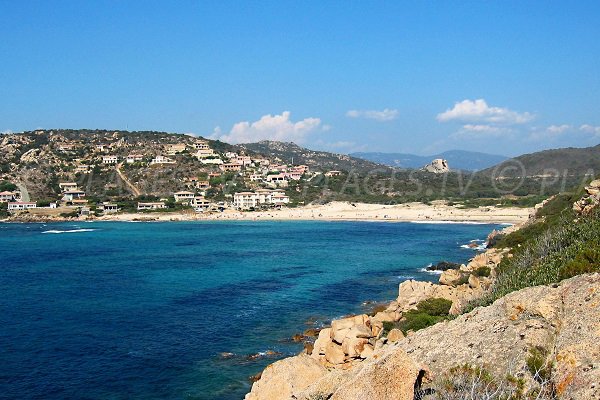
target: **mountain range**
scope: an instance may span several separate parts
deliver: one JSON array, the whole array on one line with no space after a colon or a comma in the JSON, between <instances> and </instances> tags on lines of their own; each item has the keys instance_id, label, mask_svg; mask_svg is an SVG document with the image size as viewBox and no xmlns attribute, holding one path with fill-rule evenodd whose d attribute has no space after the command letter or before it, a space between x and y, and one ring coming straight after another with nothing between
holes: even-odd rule
<instances>
[{"instance_id":1,"label":"mountain range","mask_svg":"<svg viewBox=\"0 0 600 400\"><path fill-rule=\"evenodd\" d=\"M508 159L508 157L491 154L461 150L451 150L429 156L422 156L405 153L358 152L349 155L377 163L402 168L421 168L435 159L443 159L447 160L450 168L454 170L479 171L494 166Z\"/></svg>"}]
</instances>

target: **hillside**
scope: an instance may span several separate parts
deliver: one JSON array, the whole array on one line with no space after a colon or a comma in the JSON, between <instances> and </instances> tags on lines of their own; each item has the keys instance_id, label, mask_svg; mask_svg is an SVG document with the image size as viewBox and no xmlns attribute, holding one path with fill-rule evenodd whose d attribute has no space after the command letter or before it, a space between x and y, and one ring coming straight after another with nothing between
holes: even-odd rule
<instances>
[{"instance_id":1,"label":"hillside","mask_svg":"<svg viewBox=\"0 0 600 400\"><path fill-rule=\"evenodd\" d=\"M448 161L450 168L454 170L475 171L481 170L495 165L507 159L505 156L476 152L457 150L452 150L429 156L421 156L405 153L392 153L364 152L352 153L351 156L386 165L402 168L420 168L429 163L434 159L444 159Z\"/></svg>"},{"instance_id":2,"label":"hillside","mask_svg":"<svg viewBox=\"0 0 600 400\"><path fill-rule=\"evenodd\" d=\"M308 165L311 169L315 169L324 171L331 170L336 170L353 171L361 173L368 172L373 170L386 171L391 171L391 168L385 166L380 163L366 160L348 155L338 154L321 151L310 150L289 142L265 141L254 143L238 144L240 148L262 154L267 157L276 159L283 163L291 163L293 158L294 164L303 164Z\"/></svg>"},{"instance_id":3,"label":"hillside","mask_svg":"<svg viewBox=\"0 0 600 400\"><path fill-rule=\"evenodd\" d=\"M518 177L522 176L533 177L542 176L550 174L554 175L558 172L560 176L581 177L591 173L592 176L600 170L600 145L584 148L567 148L547 150L523 155L507 160L493 167L486 169L480 172L485 175L493 175L497 177Z\"/></svg>"}]
</instances>

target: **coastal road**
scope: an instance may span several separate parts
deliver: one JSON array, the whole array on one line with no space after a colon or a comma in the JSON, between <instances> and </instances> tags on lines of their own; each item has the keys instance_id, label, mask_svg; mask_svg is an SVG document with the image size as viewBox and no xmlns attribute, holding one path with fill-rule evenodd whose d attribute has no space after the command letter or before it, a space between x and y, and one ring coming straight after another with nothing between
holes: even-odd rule
<instances>
[{"instance_id":1,"label":"coastal road","mask_svg":"<svg viewBox=\"0 0 600 400\"><path fill-rule=\"evenodd\" d=\"M137 197L141 195L141 193L139 189L125 176L120 169L122 165L122 163L120 163L116 165L116 171L120 178L128 187L133 194Z\"/></svg>"},{"instance_id":2,"label":"coastal road","mask_svg":"<svg viewBox=\"0 0 600 400\"><path fill-rule=\"evenodd\" d=\"M27 187L22 183L16 183L16 185L18 188L21 194L21 201L24 202L30 202L30 196L28 192Z\"/></svg>"}]
</instances>

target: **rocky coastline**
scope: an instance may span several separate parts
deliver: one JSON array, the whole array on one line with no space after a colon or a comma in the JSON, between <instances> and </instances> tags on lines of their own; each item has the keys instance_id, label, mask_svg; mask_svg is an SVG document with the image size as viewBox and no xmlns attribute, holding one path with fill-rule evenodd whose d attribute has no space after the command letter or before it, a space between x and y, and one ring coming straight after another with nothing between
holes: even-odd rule
<instances>
[{"instance_id":1,"label":"rocky coastline","mask_svg":"<svg viewBox=\"0 0 600 400\"><path fill-rule=\"evenodd\" d=\"M589 362L591 357L600 357L600 348L593 355L586 354L582 343L593 344L593 340L560 328L564 321L575 318L570 313L582 308L600 321L600 293L597 289L600 282L600 274L576 277L559 285L528 288L499 299L490 306L463 313L470 302L478 299L490 290L497 275L497 268L504 257L512 257L508 249L489 248L471 259L467 264L457 266L450 263L440 263L441 274L438 283L410 280L400 283L397 299L371 315L362 314L332 321L331 325L320 330L315 341L309 340L299 355L282 359L270 365L253 379L254 383L244 400L273 400L304 399L360 400L369 398L414 400L421 397L416 393L421 386L458 365L473 363L484 365L500 373L523 370L528 349L542 347L553 341L556 353L564 355L555 369L562 374L557 379L558 384L573 392L573 399L587 399L600 394L600 387L592 383L600 377L597 365L581 372L581 363ZM425 329L415 331L399 329L403 321L423 304L433 300L449 304L448 317ZM517 230L521 226L513 225L502 231L493 231L488 238L491 243L496 236ZM536 384L531 378L514 372L523 386ZM572 292L587 292L589 302L582 305ZM581 376L581 385L571 385L575 373ZM299 341L308 337L299 335Z\"/></svg>"}]
</instances>

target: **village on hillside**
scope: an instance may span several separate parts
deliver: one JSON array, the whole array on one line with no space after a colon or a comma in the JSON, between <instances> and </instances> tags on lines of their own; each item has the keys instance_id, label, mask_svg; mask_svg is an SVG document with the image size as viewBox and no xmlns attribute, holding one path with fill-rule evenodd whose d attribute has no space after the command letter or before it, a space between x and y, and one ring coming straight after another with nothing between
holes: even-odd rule
<instances>
[{"instance_id":1,"label":"village on hillside","mask_svg":"<svg viewBox=\"0 0 600 400\"><path fill-rule=\"evenodd\" d=\"M70 135L51 131L37 131L29 135L5 135L1 144L7 155L11 149L20 148L22 152L14 163L5 162L0 173L0 209L4 214L21 215L26 214L50 217L97 217L121 212L140 213L179 211L202 213L218 213L230 209L241 211L260 210L298 205L299 201L293 202L289 193L299 191L298 181L311 179L323 172L311 171L307 165L284 164L279 160L231 149L229 145L186 135L129 135L118 132L111 134ZM53 193L39 188L41 183L54 188ZM25 164L27 173L15 173L15 169ZM338 176L340 171L326 171L327 176ZM50 174L43 173L51 170L53 182L44 182Z\"/></svg>"}]
</instances>

